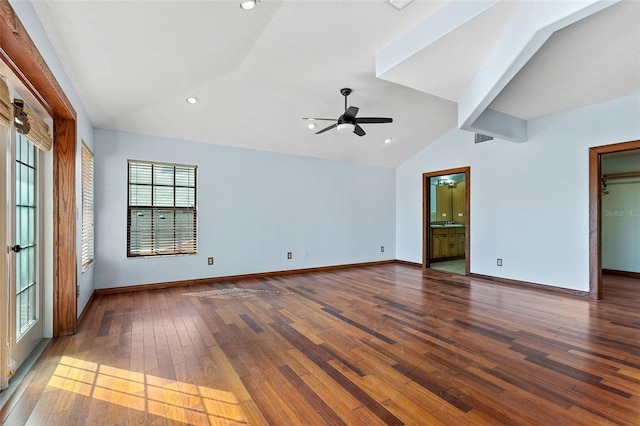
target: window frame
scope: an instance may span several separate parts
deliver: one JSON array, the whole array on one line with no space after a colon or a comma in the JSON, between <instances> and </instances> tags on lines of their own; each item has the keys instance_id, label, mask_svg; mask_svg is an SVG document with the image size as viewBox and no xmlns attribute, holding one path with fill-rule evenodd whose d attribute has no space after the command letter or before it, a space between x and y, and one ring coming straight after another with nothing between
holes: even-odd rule
<instances>
[{"instance_id":1,"label":"window frame","mask_svg":"<svg viewBox=\"0 0 640 426\"><path fill-rule=\"evenodd\" d=\"M94 191L95 187L95 155L83 140L81 146L81 188L82 192L81 199L82 206L81 225L81 258L82 272L86 272L95 259L95 195Z\"/></svg>"},{"instance_id":2,"label":"window frame","mask_svg":"<svg viewBox=\"0 0 640 426\"><path fill-rule=\"evenodd\" d=\"M127 258L143 258L163 256L171 256L197 254L198 250L197 238L198 234L197 227L197 166L173 163L128 159L127 165ZM132 250L132 225L134 212L140 212L140 210L150 210L151 224L148 237L149 250ZM173 246L158 247L159 242L166 238L166 234L162 237L157 232L154 225L157 217L162 220L166 218L161 214L155 214L159 212L169 212L173 212L173 240ZM132 191L133 187L150 187L151 205L141 205L137 203L132 203ZM173 205L155 205L154 193L157 188L171 188ZM132 178L132 166L138 166L142 171L144 167L150 166L150 183L135 182ZM173 168L173 182L170 186L166 183L156 183L155 174L156 167L165 171L169 168ZM179 198L176 189L183 189L192 190L193 200L193 205L187 206L177 205ZM176 169L186 170L189 174L193 173L193 185L176 184ZM178 227L176 218L178 212L191 212L193 217L193 226ZM178 234L192 233L192 239L185 241L181 240Z\"/></svg>"}]
</instances>

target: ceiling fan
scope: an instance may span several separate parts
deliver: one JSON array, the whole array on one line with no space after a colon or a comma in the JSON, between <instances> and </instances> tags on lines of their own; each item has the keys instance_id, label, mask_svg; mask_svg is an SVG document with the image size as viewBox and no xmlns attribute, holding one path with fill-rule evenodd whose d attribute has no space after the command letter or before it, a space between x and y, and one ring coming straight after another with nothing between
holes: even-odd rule
<instances>
[{"instance_id":1,"label":"ceiling fan","mask_svg":"<svg viewBox=\"0 0 640 426\"><path fill-rule=\"evenodd\" d=\"M348 133L353 132L359 136L363 136L366 134L363 128L359 124L392 123L394 119L390 118L378 117L356 117L356 116L360 108L353 106L347 107L347 98L352 92L352 90L348 88L344 88L339 91L344 96L345 104L345 112L336 119L320 118L304 118L302 119L313 121L335 121L335 123L315 133L318 134L323 133L334 128L341 133Z\"/></svg>"}]
</instances>

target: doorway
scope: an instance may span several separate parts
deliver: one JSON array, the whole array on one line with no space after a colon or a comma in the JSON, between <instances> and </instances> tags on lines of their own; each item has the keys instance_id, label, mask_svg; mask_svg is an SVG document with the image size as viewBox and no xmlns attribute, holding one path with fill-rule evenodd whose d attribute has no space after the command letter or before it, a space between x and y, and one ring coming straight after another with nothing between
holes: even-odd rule
<instances>
[{"instance_id":1,"label":"doorway","mask_svg":"<svg viewBox=\"0 0 640 426\"><path fill-rule=\"evenodd\" d=\"M454 274L469 275L470 271L470 246L469 242L470 230L470 167L442 170L423 174L423 270L432 269Z\"/></svg>"},{"instance_id":2,"label":"doorway","mask_svg":"<svg viewBox=\"0 0 640 426\"><path fill-rule=\"evenodd\" d=\"M602 248L603 244L602 233L603 207L603 196L606 196L606 179L603 179L602 161L603 157L614 153L618 154L640 149L640 141L631 141L610 145L590 148L589 153L589 266L589 275L590 283L589 294L592 299L602 299L603 291L603 261L602 263L603 255ZM633 218L634 211L629 212ZM622 210L623 217L626 210Z\"/></svg>"}]
</instances>

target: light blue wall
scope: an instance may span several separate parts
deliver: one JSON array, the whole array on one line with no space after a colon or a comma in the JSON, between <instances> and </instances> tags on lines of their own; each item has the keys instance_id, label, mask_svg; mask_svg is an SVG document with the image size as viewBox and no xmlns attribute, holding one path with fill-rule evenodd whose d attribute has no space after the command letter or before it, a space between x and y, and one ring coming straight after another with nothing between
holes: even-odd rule
<instances>
[{"instance_id":1,"label":"light blue wall","mask_svg":"<svg viewBox=\"0 0 640 426\"><path fill-rule=\"evenodd\" d=\"M81 203L81 157L80 152L82 140L93 150L94 146L94 128L81 102L54 49L45 33L41 23L31 3L26 0L10 0L11 5L58 82L76 111L77 117L76 173L76 204L79 210ZM81 228L82 224L80 211L78 210L77 221L77 281L80 288L80 293L78 298L77 313L80 316L94 290L94 267L90 266L88 270L83 273L81 269Z\"/></svg>"},{"instance_id":2,"label":"light blue wall","mask_svg":"<svg viewBox=\"0 0 640 426\"><path fill-rule=\"evenodd\" d=\"M471 213L470 218L470 264L472 273L499 277L588 291L589 250L588 155L589 147L640 139L640 93L618 99L533 120L528 123L529 141L523 144L496 140L475 145L472 133L453 129L396 169L397 210L396 215L396 251L397 259L422 263L422 173L466 166L470 166ZM496 258L503 258L503 267L496 266Z\"/></svg>"},{"instance_id":3,"label":"light blue wall","mask_svg":"<svg viewBox=\"0 0 640 426\"><path fill-rule=\"evenodd\" d=\"M94 130L29 1L13 0L9 1L78 113L77 192L76 200L80 200L80 140L84 140L96 155L96 263L83 274L78 267L78 315L82 312L94 288L100 288L371 261L396 258L421 263L422 243L422 173L471 165L471 272L582 290L588 289L588 147L640 139L640 94L533 120L528 123L529 141L521 144L497 140L474 146L472 133L453 129L395 170L106 131ZM199 165L199 255L148 259L126 259L126 162L128 158ZM78 215L78 262L80 266L80 219ZM215 256L215 267L206 266L207 256ZM494 263L497 256L504 259L501 269ZM286 251L293 251L294 259L286 261Z\"/></svg>"},{"instance_id":4,"label":"light blue wall","mask_svg":"<svg viewBox=\"0 0 640 426\"><path fill-rule=\"evenodd\" d=\"M96 130L96 289L172 281L395 259L395 173L393 169L287 155L104 130ZM127 159L198 165L198 255L154 258L126 258L127 182ZM206 265L209 255L216 259L213 267ZM286 260L287 251L293 252L293 260ZM385 253L380 253L380 246L385 246Z\"/></svg>"}]
</instances>

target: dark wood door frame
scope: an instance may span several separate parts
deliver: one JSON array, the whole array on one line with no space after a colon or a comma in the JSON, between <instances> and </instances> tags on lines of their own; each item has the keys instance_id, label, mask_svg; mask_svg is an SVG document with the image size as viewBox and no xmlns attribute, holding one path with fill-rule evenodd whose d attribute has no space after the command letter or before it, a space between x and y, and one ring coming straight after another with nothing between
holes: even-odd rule
<instances>
[{"instance_id":1,"label":"dark wood door frame","mask_svg":"<svg viewBox=\"0 0 640 426\"><path fill-rule=\"evenodd\" d=\"M593 299L602 299L602 255L601 214L602 210L601 199L601 178L602 174L601 165L601 156L605 154L640 149L640 140L639 140L589 148L589 297Z\"/></svg>"},{"instance_id":2,"label":"dark wood door frame","mask_svg":"<svg viewBox=\"0 0 640 426\"><path fill-rule=\"evenodd\" d=\"M53 251L53 336L74 334L77 326L77 312L76 237L76 198L75 194L76 182L76 112L19 19L8 0L0 0L0 58L22 82L42 105L53 119Z\"/></svg>"},{"instance_id":3,"label":"dark wood door frame","mask_svg":"<svg viewBox=\"0 0 640 426\"><path fill-rule=\"evenodd\" d=\"M430 268L431 247L429 243L431 239L430 215L431 209L431 191L430 178L436 176L465 173L465 275L470 275L470 182L471 178L470 173L470 167L462 167L425 173L423 173L423 237L422 241L423 247L423 258L422 267L424 271Z\"/></svg>"}]
</instances>

